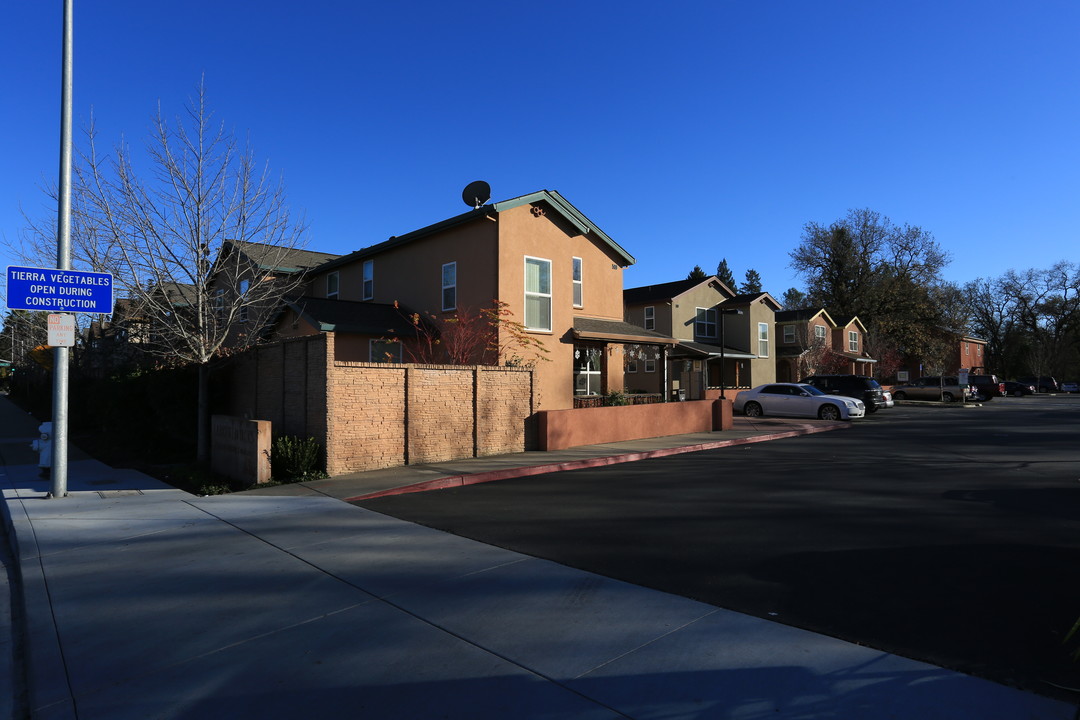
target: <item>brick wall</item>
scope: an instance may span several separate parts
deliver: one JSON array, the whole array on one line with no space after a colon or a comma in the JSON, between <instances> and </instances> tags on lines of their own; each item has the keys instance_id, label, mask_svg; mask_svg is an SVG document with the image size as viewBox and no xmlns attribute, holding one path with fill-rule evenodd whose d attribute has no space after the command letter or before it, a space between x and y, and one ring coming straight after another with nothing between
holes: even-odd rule
<instances>
[{"instance_id":1,"label":"brick wall","mask_svg":"<svg viewBox=\"0 0 1080 720\"><path fill-rule=\"evenodd\" d=\"M527 431L534 408L533 372L524 369L480 366L415 365L335 361L333 332L288 340L252 350L237 358L232 365L229 386L230 413L241 417L272 420L274 436L284 434L316 437L326 448L327 471L332 475L411 464L438 462L460 458L522 451L536 444Z\"/></svg>"}]
</instances>

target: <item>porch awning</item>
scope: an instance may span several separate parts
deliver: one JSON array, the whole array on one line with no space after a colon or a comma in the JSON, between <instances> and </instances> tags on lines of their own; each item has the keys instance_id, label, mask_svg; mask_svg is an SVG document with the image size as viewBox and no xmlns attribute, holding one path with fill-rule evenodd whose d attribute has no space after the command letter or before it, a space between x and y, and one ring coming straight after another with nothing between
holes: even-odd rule
<instances>
[{"instance_id":1,"label":"porch awning","mask_svg":"<svg viewBox=\"0 0 1080 720\"><path fill-rule=\"evenodd\" d=\"M721 348L720 346L686 341L679 341L677 346L670 356L674 358L683 357L720 357L722 353L725 358L738 359L756 359L756 355L728 347Z\"/></svg>"},{"instance_id":2,"label":"porch awning","mask_svg":"<svg viewBox=\"0 0 1080 720\"><path fill-rule=\"evenodd\" d=\"M580 340L589 340L629 344L675 345L679 342L674 338L663 335L626 322L579 317L574 317L574 324L572 332L574 338Z\"/></svg>"}]
</instances>

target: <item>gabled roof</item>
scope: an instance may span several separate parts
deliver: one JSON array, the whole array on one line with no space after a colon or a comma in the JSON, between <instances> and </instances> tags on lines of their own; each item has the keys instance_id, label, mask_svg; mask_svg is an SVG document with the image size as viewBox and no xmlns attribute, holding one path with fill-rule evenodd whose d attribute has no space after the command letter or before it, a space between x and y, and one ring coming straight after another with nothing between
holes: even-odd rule
<instances>
[{"instance_id":1,"label":"gabled roof","mask_svg":"<svg viewBox=\"0 0 1080 720\"><path fill-rule=\"evenodd\" d=\"M762 292L739 294L728 299L724 302L731 304L750 304L762 300L771 305L776 312L783 306L767 292L761 291Z\"/></svg>"},{"instance_id":2,"label":"gabled roof","mask_svg":"<svg viewBox=\"0 0 1080 720\"><path fill-rule=\"evenodd\" d=\"M775 318L776 322L794 322L801 321L808 322L820 315L833 327L837 327L837 324L824 308L803 308L801 309L780 311L776 313Z\"/></svg>"},{"instance_id":3,"label":"gabled roof","mask_svg":"<svg viewBox=\"0 0 1080 720\"><path fill-rule=\"evenodd\" d=\"M728 298L737 297L717 276L713 275L701 280L689 279L633 288L624 290L624 304L634 304L664 300L670 300L704 284L714 284L719 291Z\"/></svg>"},{"instance_id":4,"label":"gabled roof","mask_svg":"<svg viewBox=\"0 0 1080 720\"><path fill-rule=\"evenodd\" d=\"M383 242L363 248L325 263L318 268L320 272L325 271L378 254L382 252L482 218L520 206L543 202L583 234L593 236L610 249L623 261L624 267L634 264L636 260L556 191L541 190L530 194L483 206L400 236L394 236Z\"/></svg>"},{"instance_id":5,"label":"gabled roof","mask_svg":"<svg viewBox=\"0 0 1080 720\"><path fill-rule=\"evenodd\" d=\"M412 312L404 308L386 304L305 297L286 300L286 306L294 310L298 316L321 332L346 332L377 336L416 336L416 328L411 319Z\"/></svg>"},{"instance_id":6,"label":"gabled roof","mask_svg":"<svg viewBox=\"0 0 1080 720\"><path fill-rule=\"evenodd\" d=\"M276 245L244 241L226 240L223 244L222 253L233 247L260 268L282 273L294 273L313 268L340 257L339 255L296 248L287 248Z\"/></svg>"},{"instance_id":7,"label":"gabled roof","mask_svg":"<svg viewBox=\"0 0 1080 720\"><path fill-rule=\"evenodd\" d=\"M836 322L836 327L841 328L846 327L854 323L866 333L866 329L865 326L857 316L850 316L852 317L838 318Z\"/></svg>"}]
</instances>

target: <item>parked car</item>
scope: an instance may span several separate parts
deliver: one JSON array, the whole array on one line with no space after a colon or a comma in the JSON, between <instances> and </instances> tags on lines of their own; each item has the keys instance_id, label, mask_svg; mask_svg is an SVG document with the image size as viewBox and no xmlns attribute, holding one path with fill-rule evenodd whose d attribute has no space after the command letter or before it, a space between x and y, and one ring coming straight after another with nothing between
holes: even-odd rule
<instances>
[{"instance_id":1,"label":"parked car","mask_svg":"<svg viewBox=\"0 0 1080 720\"><path fill-rule=\"evenodd\" d=\"M828 420L847 420L865 416L865 407L862 401L846 397L826 394L812 385L797 383L772 383L758 386L752 389L739 392L734 401L733 408L749 417L759 417L765 415L805 417L812 417Z\"/></svg>"},{"instance_id":2,"label":"parked car","mask_svg":"<svg viewBox=\"0 0 1080 720\"><path fill-rule=\"evenodd\" d=\"M1003 383L994 375L980 375L972 374L968 376L968 383L976 388L976 399L982 401L987 401L991 400L995 397L1002 397L1005 393Z\"/></svg>"},{"instance_id":3,"label":"parked car","mask_svg":"<svg viewBox=\"0 0 1080 720\"><path fill-rule=\"evenodd\" d=\"M881 387L872 377L853 375L815 375L802 379L800 383L812 385L826 394L846 396L862 400L868 414L886 406Z\"/></svg>"},{"instance_id":4,"label":"parked car","mask_svg":"<svg viewBox=\"0 0 1080 720\"><path fill-rule=\"evenodd\" d=\"M883 389L882 393L886 408L890 408L894 407L895 403L892 396L891 392Z\"/></svg>"},{"instance_id":5,"label":"parked car","mask_svg":"<svg viewBox=\"0 0 1080 720\"><path fill-rule=\"evenodd\" d=\"M917 379L910 383L892 387L892 394L895 401L909 400L925 400L951 402L966 399L974 400L976 396L976 391L972 385L966 385L962 391L957 377L930 376Z\"/></svg>"},{"instance_id":6,"label":"parked car","mask_svg":"<svg viewBox=\"0 0 1080 720\"><path fill-rule=\"evenodd\" d=\"M1021 383L1032 385L1036 388L1036 392L1045 393L1058 392L1059 386L1055 378L1047 376L1029 377L1021 377L1016 380Z\"/></svg>"},{"instance_id":7,"label":"parked car","mask_svg":"<svg viewBox=\"0 0 1080 720\"><path fill-rule=\"evenodd\" d=\"M1014 381L1005 381L1003 384L1006 394L1015 397L1019 397L1033 394L1037 391L1034 386Z\"/></svg>"},{"instance_id":8,"label":"parked car","mask_svg":"<svg viewBox=\"0 0 1080 720\"><path fill-rule=\"evenodd\" d=\"M1080 393L1080 383L1074 381L1070 382L1065 382L1061 383L1060 388L1061 392L1074 393Z\"/></svg>"}]
</instances>

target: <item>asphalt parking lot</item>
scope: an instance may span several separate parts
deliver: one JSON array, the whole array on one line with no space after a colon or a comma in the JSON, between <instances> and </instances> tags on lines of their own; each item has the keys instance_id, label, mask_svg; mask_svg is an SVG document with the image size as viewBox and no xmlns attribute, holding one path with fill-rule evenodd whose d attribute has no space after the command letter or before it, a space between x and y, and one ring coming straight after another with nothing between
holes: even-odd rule
<instances>
[{"instance_id":1,"label":"asphalt parking lot","mask_svg":"<svg viewBox=\"0 0 1080 720\"><path fill-rule=\"evenodd\" d=\"M1062 641L1080 611L1080 396L999 398L978 408L895 407L857 421L850 430L419 494L395 496L357 503L373 510L556 562L819 632L1067 700L1080 699L1080 664L1072 662Z\"/></svg>"}]
</instances>

